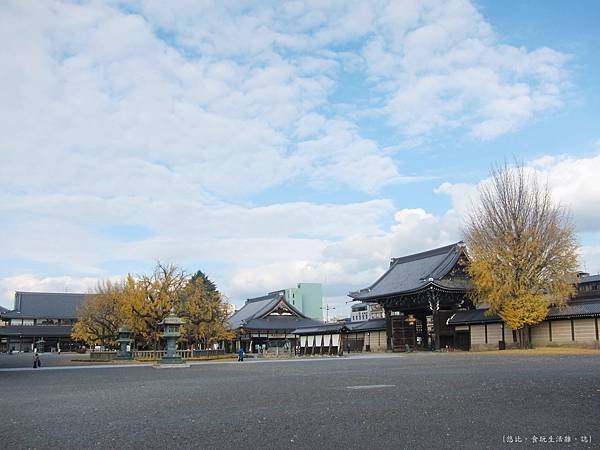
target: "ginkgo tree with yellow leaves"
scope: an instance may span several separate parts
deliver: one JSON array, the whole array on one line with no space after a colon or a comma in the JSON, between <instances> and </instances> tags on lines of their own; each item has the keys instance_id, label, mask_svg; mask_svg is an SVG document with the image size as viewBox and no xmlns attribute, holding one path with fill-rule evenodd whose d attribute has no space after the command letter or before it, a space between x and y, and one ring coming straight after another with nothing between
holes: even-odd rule
<instances>
[{"instance_id":1,"label":"ginkgo tree with yellow leaves","mask_svg":"<svg viewBox=\"0 0 600 450\"><path fill-rule=\"evenodd\" d=\"M511 328L518 332L520 346L527 349L530 345L529 328L546 318L550 305L562 306L573 293L577 267L577 245L573 223L566 209L553 201L549 187L539 182L536 174L519 164L513 166L505 165L492 169L490 178L480 185L478 199L469 215L465 229L465 240L470 255L469 273L473 282L473 295L475 303L489 305L488 313L497 315Z\"/></svg>"},{"instance_id":2,"label":"ginkgo tree with yellow leaves","mask_svg":"<svg viewBox=\"0 0 600 450\"><path fill-rule=\"evenodd\" d=\"M107 281L99 282L94 294L88 295L86 301L78 307L77 312L79 319L75 324L72 331L72 335L73 339L85 342L91 345L115 346L118 328L124 323L122 307L124 303L124 294L123 283Z\"/></svg>"},{"instance_id":3,"label":"ginkgo tree with yellow leaves","mask_svg":"<svg viewBox=\"0 0 600 450\"><path fill-rule=\"evenodd\" d=\"M130 274L121 282L101 282L79 309L77 322L72 333L73 338L91 344L115 346L119 326L127 326L132 330L137 346L157 350L161 343L161 322L173 307L184 320L180 342L187 346L198 344L207 346L214 342L231 339L234 335L229 329L227 318L228 305L225 298L211 281L200 271L191 277L177 266L158 262L151 274L134 276Z\"/></svg>"},{"instance_id":4,"label":"ginkgo tree with yellow leaves","mask_svg":"<svg viewBox=\"0 0 600 450\"><path fill-rule=\"evenodd\" d=\"M213 343L223 340L232 340L236 335L230 328L227 321L228 317L228 303L222 293L217 290L213 282L202 272L198 270L188 281L179 294L177 306L180 315L184 320L182 328L182 339L190 346L197 346L202 345L208 349Z\"/></svg>"}]
</instances>

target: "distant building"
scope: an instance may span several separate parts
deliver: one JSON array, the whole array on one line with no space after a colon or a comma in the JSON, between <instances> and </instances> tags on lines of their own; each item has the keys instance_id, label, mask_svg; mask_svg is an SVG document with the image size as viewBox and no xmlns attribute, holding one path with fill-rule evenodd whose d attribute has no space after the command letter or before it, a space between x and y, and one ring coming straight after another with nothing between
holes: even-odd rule
<instances>
[{"instance_id":1,"label":"distant building","mask_svg":"<svg viewBox=\"0 0 600 450\"><path fill-rule=\"evenodd\" d=\"M241 348L250 353L259 353L264 350L269 351L278 351L293 353L296 347L296 336L292 333L296 328L322 325L323 322L309 318L287 300L284 290L273 292L261 297L248 299L243 307L238 310L228 320L230 326L236 333L236 340L232 348L237 351Z\"/></svg>"},{"instance_id":2,"label":"distant building","mask_svg":"<svg viewBox=\"0 0 600 450\"><path fill-rule=\"evenodd\" d=\"M297 310L308 317L317 320L322 320L323 316L322 303L322 286L318 283L298 283L296 287L288 288L270 292L265 296L247 299L246 303L272 296L282 297Z\"/></svg>"},{"instance_id":3,"label":"distant building","mask_svg":"<svg viewBox=\"0 0 600 450\"><path fill-rule=\"evenodd\" d=\"M364 303L359 303L351 306L351 322L358 322L384 318L384 313L383 309L380 304Z\"/></svg>"},{"instance_id":4,"label":"distant building","mask_svg":"<svg viewBox=\"0 0 600 450\"><path fill-rule=\"evenodd\" d=\"M9 311L0 311L0 321L3 325L0 329L0 352L15 351L28 352L37 347L44 351L56 350L59 346L62 351L69 351L74 345L70 337L73 325L77 319L77 307L85 301L87 294L71 293L55 293L23 292L17 291L15 294L14 309Z\"/></svg>"}]
</instances>

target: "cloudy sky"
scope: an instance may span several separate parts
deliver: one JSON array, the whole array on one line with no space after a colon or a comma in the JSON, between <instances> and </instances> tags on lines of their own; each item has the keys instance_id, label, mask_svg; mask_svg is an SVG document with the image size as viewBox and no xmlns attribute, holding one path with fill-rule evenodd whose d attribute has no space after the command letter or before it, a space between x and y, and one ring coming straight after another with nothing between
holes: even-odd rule
<instances>
[{"instance_id":1,"label":"cloudy sky","mask_svg":"<svg viewBox=\"0 0 600 450\"><path fill-rule=\"evenodd\" d=\"M343 315L347 291L369 285L386 269L390 258L461 240L461 225L470 195L494 162L517 156L549 182L557 199L571 208L580 234L582 269L600 272L600 53L600 5L595 1L560 2L476 1L262 1L258 2L192 1L77 2L9 0L0 4L0 305L10 308L15 290L87 291L100 279L150 271L157 260L175 263L191 272L202 268L234 303L241 305L245 298L302 282L323 282L326 298Z\"/></svg>"}]
</instances>

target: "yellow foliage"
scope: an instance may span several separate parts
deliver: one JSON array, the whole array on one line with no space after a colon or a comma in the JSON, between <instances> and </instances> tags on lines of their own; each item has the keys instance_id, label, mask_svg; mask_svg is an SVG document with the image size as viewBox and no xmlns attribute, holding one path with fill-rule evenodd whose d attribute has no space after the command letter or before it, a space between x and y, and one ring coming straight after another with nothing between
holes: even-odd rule
<instances>
[{"instance_id":1,"label":"yellow foliage","mask_svg":"<svg viewBox=\"0 0 600 450\"><path fill-rule=\"evenodd\" d=\"M471 261L468 270L474 284L474 299L476 303L489 305L489 313L498 315L510 327L517 330L540 322L547 316L548 308L552 304L561 306L574 291L575 272L577 268L577 248L573 227L564 211L559 207L552 204L548 189L540 187L533 177L527 175L522 167L511 169L505 166L503 170L493 171L491 182L480 189L480 202L471 214L466 233L466 240Z\"/></svg>"},{"instance_id":2,"label":"yellow foliage","mask_svg":"<svg viewBox=\"0 0 600 450\"><path fill-rule=\"evenodd\" d=\"M123 285L119 283L113 283L107 281L98 285L95 294L90 294L85 301L77 310L78 320L74 326L72 332L73 339L83 341L90 345L99 345L112 346L116 345L117 330L123 322L122 308L124 299L123 294Z\"/></svg>"},{"instance_id":3,"label":"yellow foliage","mask_svg":"<svg viewBox=\"0 0 600 450\"><path fill-rule=\"evenodd\" d=\"M227 320L227 305L220 293L205 283L203 277L193 277L185 286L180 294L178 308L180 314L185 320L182 330L182 338L189 343L203 343L207 346L216 341L233 339L235 335L230 329Z\"/></svg>"},{"instance_id":4,"label":"yellow foliage","mask_svg":"<svg viewBox=\"0 0 600 450\"><path fill-rule=\"evenodd\" d=\"M78 311L78 320L73 329L73 338L92 344L115 345L119 326L127 325L132 331L135 341L143 346L157 348L161 338L161 322L173 307L185 320L182 329L182 340L192 344L202 342L208 345L215 341L232 339L234 335L227 324L227 305L210 280L204 278L190 277L173 265L163 265L158 263L152 274L135 277L130 274L123 283L112 283L108 281L101 284Z\"/></svg>"}]
</instances>

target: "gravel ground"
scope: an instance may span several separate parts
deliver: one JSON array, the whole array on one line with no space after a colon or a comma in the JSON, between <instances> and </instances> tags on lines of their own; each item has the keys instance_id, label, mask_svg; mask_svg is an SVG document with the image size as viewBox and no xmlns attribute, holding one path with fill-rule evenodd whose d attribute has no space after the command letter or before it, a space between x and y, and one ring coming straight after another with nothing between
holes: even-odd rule
<instances>
[{"instance_id":1,"label":"gravel ground","mask_svg":"<svg viewBox=\"0 0 600 450\"><path fill-rule=\"evenodd\" d=\"M180 369L156 369L152 367L113 367L0 371L0 382L3 390L0 414L0 448L19 448L340 448L470 448L600 448L600 358L596 355L462 355L456 354L420 354L282 361L253 361L241 363L203 363ZM558 438L570 437L571 443L535 443L534 438ZM523 443L505 443L518 436Z\"/></svg>"}]
</instances>

